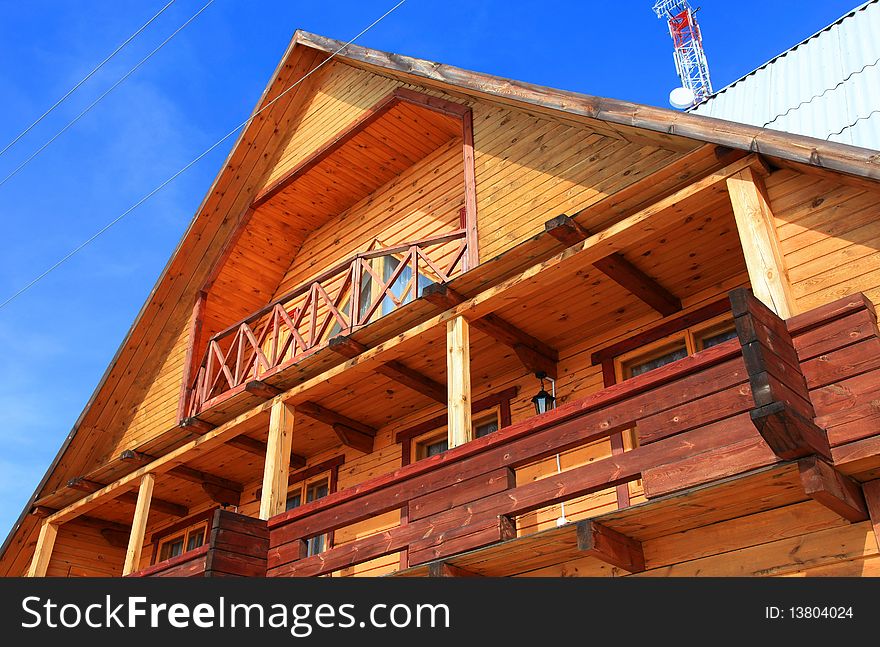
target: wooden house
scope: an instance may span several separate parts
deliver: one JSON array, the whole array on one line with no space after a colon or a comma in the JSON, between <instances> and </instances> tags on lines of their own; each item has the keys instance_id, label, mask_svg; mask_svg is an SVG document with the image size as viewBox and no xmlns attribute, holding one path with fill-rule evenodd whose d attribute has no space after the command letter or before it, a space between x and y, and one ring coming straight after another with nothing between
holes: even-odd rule
<instances>
[{"instance_id":1,"label":"wooden house","mask_svg":"<svg viewBox=\"0 0 880 647\"><path fill-rule=\"evenodd\" d=\"M247 125L101 382L5 543L0 560L0 575L374 576L880 575L880 343L875 302L880 303L880 153L689 114L549 89L353 45L298 31Z\"/></svg>"}]
</instances>

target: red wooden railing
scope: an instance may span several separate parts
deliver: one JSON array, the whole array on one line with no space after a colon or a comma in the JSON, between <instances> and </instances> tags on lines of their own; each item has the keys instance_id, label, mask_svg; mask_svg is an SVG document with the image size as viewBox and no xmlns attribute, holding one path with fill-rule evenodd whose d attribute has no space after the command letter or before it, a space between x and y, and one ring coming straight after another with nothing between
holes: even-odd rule
<instances>
[{"instance_id":1,"label":"red wooden railing","mask_svg":"<svg viewBox=\"0 0 880 647\"><path fill-rule=\"evenodd\" d=\"M515 535L517 517L641 478L648 499L770 465L787 458L828 453L823 431L812 424L812 407L794 347L784 323L748 294L731 295L739 337L729 341L466 444L270 519L268 569L269 576L311 576L324 574L404 550L411 566L495 543ZM516 471L553 455L600 441L624 429L635 429L640 445L631 451L579 465L535 481L517 485ZM304 548L308 539L405 506L409 509L404 524L334 547L320 555L308 556Z\"/></svg>"},{"instance_id":2,"label":"red wooden railing","mask_svg":"<svg viewBox=\"0 0 880 647\"><path fill-rule=\"evenodd\" d=\"M267 522L249 519L265 548L212 533L211 546L245 553L258 560L266 549L266 576L311 576L327 574L392 553L405 552L405 562L413 566L496 543L515 535L518 516L641 478L648 500L790 460L824 462L846 473L880 467L880 441L874 404L880 390L880 336L873 304L861 295L845 298L783 322L745 292L737 291L730 297L739 337L510 426L484 437L278 515ZM517 484L516 471L556 454L605 439L623 429L634 429L640 443L634 450L575 466L538 480ZM334 546L319 555L308 555L308 539L353 525L405 506L408 512L401 524ZM181 562L155 566L147 575L167 574L183 567Z\"/></svg>"},{"instance_id":3,"label":"red wooden railing","mask_svg":"<svg viewBox=\"0 0 880 647\"><path fill-rule=\"evenodd\" d=\"M418 297L426 283L447 281L466 269L467 246L465 229L394 246L359 253L326 271L251 315L246 319L216 334L208 343L203 360L188 391L187 416L194 416L213 400L252 380L263 379L283 369L322 347L336 334L347 334ZM380 270L387 265L393 270Z\"/></svg>"}]
</instances>

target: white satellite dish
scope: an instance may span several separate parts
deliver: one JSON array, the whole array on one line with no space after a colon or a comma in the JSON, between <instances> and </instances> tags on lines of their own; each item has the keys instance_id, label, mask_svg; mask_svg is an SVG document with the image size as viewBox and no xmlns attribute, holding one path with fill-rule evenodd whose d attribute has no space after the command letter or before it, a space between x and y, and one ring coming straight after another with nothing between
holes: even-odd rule
<instances>
[{"instance_id":1,"label":"white satellite dish","mask_svg":"<svg viewBox=\"0 0 880 647\"><path fill-rule=\"evenodd\" d=\"M672 90L669 95L669 102L674 108L681 109L685 109L690 107L694 104L695 96L694 91L686 87L679 87Z\"/></svg>"}]
</instances>

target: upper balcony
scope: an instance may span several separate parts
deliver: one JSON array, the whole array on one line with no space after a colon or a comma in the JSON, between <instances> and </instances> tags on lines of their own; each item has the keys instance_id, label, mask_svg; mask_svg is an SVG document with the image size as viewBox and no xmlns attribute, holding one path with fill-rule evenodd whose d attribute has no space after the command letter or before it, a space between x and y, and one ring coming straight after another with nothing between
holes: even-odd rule
<instances>
[{"instance_id":1,"label":"upper balcony","mask_svg":"<svg viewBox=\"0 0 880 647\"><path fill-rule=\"evenodd\" d=\"M358 119L313 150L313 142L293 142L281 159L229 240L225 252L212 269L194 309L179 415L180 420L204 413L210 419L210 410L222 404L225 411L242 410L255 401L252 396L290 387L291 375L284 370L325 346L332 336L353 332L421 296L422 289L431 282L445 283L477 264L477 253L471 111L468 107L400 87L364 111Z\"/></svg>"}]
</instances>

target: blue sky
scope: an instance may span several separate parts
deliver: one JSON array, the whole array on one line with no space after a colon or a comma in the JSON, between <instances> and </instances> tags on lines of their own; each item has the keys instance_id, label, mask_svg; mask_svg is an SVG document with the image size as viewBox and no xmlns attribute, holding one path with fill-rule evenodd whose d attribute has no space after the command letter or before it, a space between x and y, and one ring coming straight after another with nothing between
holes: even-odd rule
<instances>
[{"instance_id":1,"label":"blue sky","mask_svg":"<svg viewBox=\"0 0 880 647\"><path fill-rule=\"evenodd\" d=\"M215 0L214 4L82 120L0 189L0 302L162 182L248 116L296 27L346 41L393 4L394 0L315 2L268 0ZM0 533L4 538L98 382L228 152L230 140L81 253L0 312ZM475 70L581 92L664 106L669 90L677 84L668 32L651 11L652 0L605 3L585 1L410 0L358 42L364 45L440 61ZM0 149L168 0L0 0ZM699 16L715 88L720 88L853 9L859 0L702 0ZM167 12L48 119L0 158L0 180L207 1L177 0Z\"/></svg>"}]
</instances>

